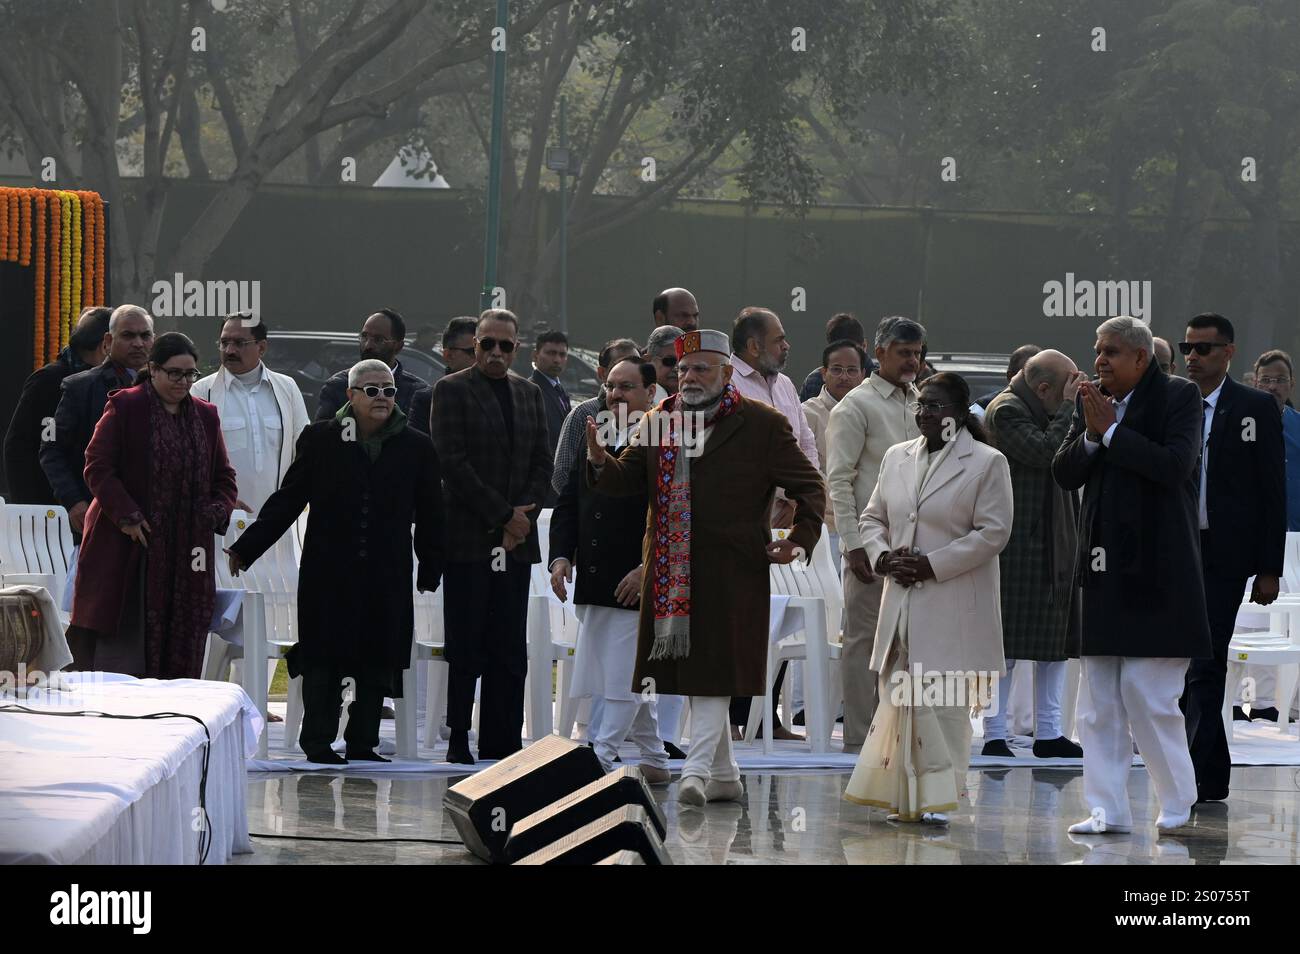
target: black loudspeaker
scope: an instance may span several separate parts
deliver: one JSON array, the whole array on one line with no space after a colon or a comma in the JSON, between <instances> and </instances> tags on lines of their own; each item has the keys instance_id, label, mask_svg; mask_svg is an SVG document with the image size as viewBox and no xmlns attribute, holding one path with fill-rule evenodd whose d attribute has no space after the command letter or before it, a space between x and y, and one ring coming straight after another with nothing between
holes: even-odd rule
<instances>
[{"instance_id":1,"label":"black loudspeaker","mask_svg":"<svg viewBox=\"0 0 1300 954\"><path fill-rule=\"evenodd\" d=\"M569 794L514 824L511 828L504 850L507 861L516 862L624 805L639 805L645 810L660 839L666 838L666 820L662 810L653 797L639 770L635 767L623 766Z\"/></svg>"},{"instance_id":2,"label":"black loudspeaker","mask_svg":"<svg viewBox=\"0 0 1300 954\"><path fill-rule=\"evenodd\" d=\"M448 789L443 800L444 811L450 816L463 842L470 851L487 861L504 862L504 847L511 825L604 775L595 752L582 744L554 735L549 735L494 765L475 774Z\"/></svg>"},{"instance_id":3,"label":"black loudspeaker","mask_svg":"<svg viewBox=\"0 0 1300 954\"><path fill-rule=\"evenodd\" d=\"M642 863L652 865L668 865L672 862L647 812L638 805L625 805L520 860L520 865L594 865L619 852L632 852L640 856Z\"/></svg>"}]
</instances>

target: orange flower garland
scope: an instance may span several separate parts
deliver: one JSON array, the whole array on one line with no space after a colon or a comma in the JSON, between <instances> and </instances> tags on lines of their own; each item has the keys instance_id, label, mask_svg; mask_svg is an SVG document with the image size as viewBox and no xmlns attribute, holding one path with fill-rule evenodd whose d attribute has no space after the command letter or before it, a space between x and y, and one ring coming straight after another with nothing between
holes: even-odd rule
<instances>
[{"instance_id":1,"label":"orange flower garland","mask_svg":"<svg viewBox=\"0 0 1300 954\"><path fill-rule=\"evenodd\" d=\"M49 356L49 348L53 348L55 357L57 357L61 309L60 310L61 271L60 264L62 255L61 228L62 207L58 194L51 194L49 198L50 216L51 253L49 273L50 283L49 309L47 315L47 343L46 360L51 361L55 359Z\"/></svg>"},{"instance_id":2,"label":"orange flower garland","mask_svg":"<svg viewBox=\"0 0 1300 954\"><path fill-rule=\"evenodd\" d=\"M20 264L28 267L31 263L31 198L29 194L33 190L20 190L19 200L20 204L21 227L20 234Z\"/></svg>"},{"instance_id":3,"label":"orange flower garland","mask_svg":"<svg viewBox=\"0 0 1300 954\"><path fill-rule=\"evenodd\" d=\"M35 316L34 361L37 367L44 362L45 340L44 316L45 312L45 281L47 242L46 225L46 204L38 192L35 197L36 221L35 249L36 253L35 272Z\"/></svg>"},{"instance_id":4,"label":"orange flower garland","mask_svg":"<svg viewBox=\"0 0 1300 954\"><path fill-rule=\"evenodd\" d=\"M35 267L33 359L36 366L55 359L70 339L75 322L83 308L104 303L107 281L105 205L101 196L94 192L0 187L0 260Z\"/></svg>"}]
</instances>

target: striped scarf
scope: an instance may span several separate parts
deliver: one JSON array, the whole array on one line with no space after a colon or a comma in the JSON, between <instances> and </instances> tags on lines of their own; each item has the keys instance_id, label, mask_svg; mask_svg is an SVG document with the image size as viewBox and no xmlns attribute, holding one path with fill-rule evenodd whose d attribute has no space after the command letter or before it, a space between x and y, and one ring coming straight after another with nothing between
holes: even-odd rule
<instances>
[{"instance_id":1,"label":"striped scarf","mask_svg":"<svg viewBox=\"0 0 1300 954\"><path fill-rule=\"evenodd\" d=\"M688 657L690 652L691 580L691 517L690 454L685 452L681 434L681 414L692 413L681 405L680 394L661 402L660 409L668 423L667 431L658 442L655 488L655 517L652 588L655 638L649 659L680 659ZM742 397L733 385L727 383L713 411L704 418L704 429L737 411Z\"/></svg>"}]
</instances>

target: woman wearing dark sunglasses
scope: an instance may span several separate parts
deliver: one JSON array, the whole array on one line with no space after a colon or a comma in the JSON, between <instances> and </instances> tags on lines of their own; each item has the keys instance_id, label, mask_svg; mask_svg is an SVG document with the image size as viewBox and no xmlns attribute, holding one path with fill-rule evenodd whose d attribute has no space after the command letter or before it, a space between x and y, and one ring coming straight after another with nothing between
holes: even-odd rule
<instances>
[{"instance_id":1,"label":"woman wearing dark sunglasses","mask_svg":"<svg viewBox=\"0 0 1300 954\"><path fill-rule=\"evenodd\" d=\"M216 406L188 394L197 376L198 353L189 337L172 331L154 339L146 370L140 373L135 386L112 393L86 452L86 481L95 499L88 510L77 573L83 584L75 588L69 641L78 668L112 671L153 678L199 678L215 596L213 565L214 533L224 533L236 500L235 472L228 461Z\"/></svg>"},{"instance_id":2,"label":"woman wearing dark sunglasses","mask_svg":"<svg viewBox=\"0 0 1300 954\"><path fill-rule=\"evenodd\" d=\"M287 657L291 677L301 676L304 716L299 742L309 761L330 765L351 761L388 761L375 753L384 696L401 697L403 672L409 665L414 622L412 588L412 531L418 566L415 583L421 592L436 590L442 573L441 478L431 439L410 427L397 404L393 373L385 361L359 361L348 373L347 401L332 420L313 423L302 432L295 459L278 490L267 500L254 524L227 550L232 575L251 565L293 525L305 507L310 507L300 566L297 643ZM338 731L340 689L346 676L354 677L356 690L345 735L345 758L330 749Z\"/></svg>"}]
</instances>

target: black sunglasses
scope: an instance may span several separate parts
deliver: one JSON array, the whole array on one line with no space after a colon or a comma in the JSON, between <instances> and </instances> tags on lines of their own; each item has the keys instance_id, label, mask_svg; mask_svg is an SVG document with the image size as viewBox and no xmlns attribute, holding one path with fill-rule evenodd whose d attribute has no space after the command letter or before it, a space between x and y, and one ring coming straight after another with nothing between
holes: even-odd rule
<instances>
[{"instance_id":1,"label":"black sunglasses","mask_svg":"<svg viewBox=\"0 0 1300 954\"><path fill-rule=\"evenodd\" d=\"M672 368L676 366L678 360L675 355L666 355L657 359L667 368Z\"/></svg>"},{"instance_id":2,"label":"black sunglasses","mask_svg":"<svg viewBox=\"0 0 1300 954\"><path fill-rule=\"evenodd\" d=\"M495 348L499 347L503 354L510 354L515 350L516 342L506 339L497 339L489 337L475 339L484 352L491 352Z\"/></svg>"},{"instance_id":3,"label":"black sunglasses","mask_svg":"<svg viewBox=\"0 0 1300 954\"><path fill-rule=\"evenodd\" d=\"M1185 356L1189 355L1194 350L1200 356L1208 356L1214 348L1227 347L1227 343L1213 342L1197 342L1195 343L1183 341L1178 343L1178 347L1181 354Z\"/></svg>"},{"instance_id":4,"label":"black sunglasses","mask_svg":"<svg viewBox=\"0 0 1300 954\"><path fill-rule=\"evenodd\" d=\"M385 398L393 398L397 392L396 386L392 385L385 386L371 385L367 385L359 388L366 396L372 399L378 397L381 392Z\"/></svg>"}]
</instances>

